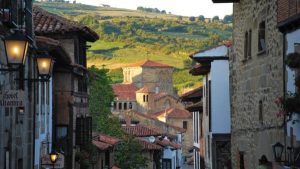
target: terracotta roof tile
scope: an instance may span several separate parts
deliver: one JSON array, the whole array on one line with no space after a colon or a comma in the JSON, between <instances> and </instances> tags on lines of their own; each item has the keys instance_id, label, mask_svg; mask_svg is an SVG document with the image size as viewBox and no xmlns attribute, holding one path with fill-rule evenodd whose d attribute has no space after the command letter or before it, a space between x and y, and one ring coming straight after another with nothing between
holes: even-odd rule
<instances>
[{"instance_id":1,"label":"terracotta roof tile","mask_svg":"<svg viewBox=\"0 0 300 169\"><path fill-rule=\"evenodd\" d=\"M108 136L103 134L93 133L93 138L92 143L101 150L106 150L112 147L121 141L120 140L120 139L114 137Z\"/></svg>"},{"instance_id":2,"label":"terracotta roof tile","mask_svg":"<svg viewBox=\"0 0 300 169\"><path fill-rule=\"evenodd\" d=\"M106 150L110 148L111 146L111 145L95 140L93 140L92 143L94 145L101 150Z\"/></svg>"},{"instance_id":3,"label":"terracotta roof tile","mask_svg":"<svg viewBox=\"0 0 300 169\"><path fill-rule=\"evenodd\" d=\"M79 32L83 34L86 38L88 41L92 41L93 42L99 39L99 37L97 33L92 30L88 27L79 23L69 20L52 13L48 12L40 7L36 6L33 7L33 12L34 28L36 35L63 34L69 32L67 33Z\"/></svg>"},{"instance_id":4,"label":"terracotta roof tile","mask_svg":"<svg viewBox=\"0 0 300 169\"><path fill-rule=\"evenodd\" d=\"M136 92L138 89L137 87L132 84L113 84L112 86L115 96L120 100L136 100Z\"/></svg>"},{"instance_id":5,"label":"terracotta roof tile","mask_svg":"<svg viewBox=\"0 0 300 169\"><path fill-rule=\"evenodd\" d=\"M166 64L164 64L156 62L149 60L145 60L132 64L130 64L124 67L149 67L164 68L172 68L172 67Z\"/></svg>"},{"instance_id":6,"label":"terracotta roof tile","mask_svg":"<svg viewBox=\"0 0 300 169\"><path fill-rule=\"evenodd\" d=\"M147 126L141 125L137 124L139 125L133 126L124 126L122 127L125 132L131 135L139 137L156 136L163 135L163 133L159 131L156 131L151 128Z\"/></svg>"},{"instance_id":7,"label":"terracotta roof tile","mask_svg":"<svg viewBox=\"0 0 300 169\"><path fill-rule=\"evenodd\" d=\"M198 96L200 100L201 99L203 91L203 86L199 86L201 87L198 87L181 95L180 98L183 98L188 97L194 95L196 95L197 98ZM194 96L192 96L194 97L196 97Z\"/></svg>"},{"instance_id":8,"label":"terracotta roof tile","mask_svg":"<svg viewBox=\"0 0 300 169\"><path fill-rule=\"evenodd\" d=\"M147 141L142 138L136 138L136 139L139 143L140 144L142 145L142 149L145 150L158 150L162 149L162 147L154 143L151 143Z\"/></svg>"},{"instance_id":9,"label":"terracotta roof tile","mask_svg":"<svg viewBox=\"0 0 300 169\"><path fill-rule=\"evenodd\" d=\"M133 113L133 115L131 116L135 117L133 116L138 116L143 117L147 119L152 120L165 126L165 127L169 127L174 129L182 133L186 132L186 129L176 126L163 122L150 115L143 113L137 112L132 110L128 110L129 113L129 111Z\"/></svg>"},{"instance_id":10,"label":"terracotta roof tile","mask_svg":"<svg viewBox=\"0 0 300 169\"><path fill-rule=\"evenodd\" d=\"M99 141L112 145L115 145L120 142L120 139L113 137L102 134L100 134L98 138Z\"/></svg>"},{"instance_id":11,"label":"terracotta roof tile","mask_svg":"<svg viewBox=\"0 0 300 169\"><path fill-rule=\"evenodd\" d=\"M189 111L175 108L171 108L158 112L151 114L153 117L157 117L165 113L166 113L167 117L170 118L191 118L192 116L192 115Z\"/></svg>"},{"instance_id":12,"label":"terracotta roof tile","mask_svg":"<svg viewBox=\"0 0 300 169\"><path fill-rule=\"evenodd\" d=\"M154 93L154 92L151 88L147 87L144 87L136 91L136 93Z\"/></svg>"},{"instance_id":13,"label":"terracotta roof tile","mask_svg":"<svg viewBox=\"0 0 300 169\"><path fill-rule=\"evenodd\" d=\"M181 145L180 144L176 144L176 143L169 141L171 140L165 139L161 140L157 139L156 140L155 142L160 145L163 146L170 146L176 149L180 149L181 147Z\"/></svg>"}]
</instances>

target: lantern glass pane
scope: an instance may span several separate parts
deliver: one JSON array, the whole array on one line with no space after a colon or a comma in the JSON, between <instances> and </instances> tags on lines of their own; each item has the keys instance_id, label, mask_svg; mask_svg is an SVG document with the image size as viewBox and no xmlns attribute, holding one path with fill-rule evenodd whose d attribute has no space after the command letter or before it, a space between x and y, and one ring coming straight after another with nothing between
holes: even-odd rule
<instances>
[{"instance_id":1,"label":"lantern glass pane","mask_svg":"<svg viewBox=\"0 0 300 169\"><path fill-rule=\"evenodd\" d=\"M50 159L52 163L55 163L58 157L59 156L55 153L51 153L50 155Z\"/></svg>"},{"instance_id":2,"label":"lantern glass pane","mask_svg":"<svg viewBox=\"0 0 300 169\"><path fill-rule=\"evenodd\" d=\"M5 40L5 45L7 57L7 60L8 64L24 64L26 58L28 46L28 42L27 41L17 40Z\"/></svg>"},{"instance_id":3,"label":"lantern glass pane","mask_svg":"<svg viewBox=\"0 0 300 169\"><path fill-rule=\"evenodd\" d=\"M42 58L37 58L37 63L39 74L40 75L50 75L51 71L50 73L51 63L52 65L52 59L50 58L45 58L47 57L44 58L40 57Z\"/></svg>"}]
</instances>

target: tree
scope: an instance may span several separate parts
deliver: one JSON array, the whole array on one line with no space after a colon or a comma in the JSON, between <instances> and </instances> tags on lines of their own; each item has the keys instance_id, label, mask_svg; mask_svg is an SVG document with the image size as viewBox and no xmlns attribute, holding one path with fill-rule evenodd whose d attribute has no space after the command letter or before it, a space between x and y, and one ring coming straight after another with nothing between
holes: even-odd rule
<instances>
[{"instance_id":1,"label":"tree","mask_svg":"<svg viewBox=\"0 0 300 169\"><path fill-rule=\"evenodd\" d=\"M223 21L225 23L232 23L233 19L232 15L225 15Z\"/></svg>"},{"instance_id":2,"label":"tree","mask_svg":"<svg viewBox=\"0 0 300 169\"><path fill-rule=\"evenodd\" d=\"M198 21L205 21L205 17L202 15L201 15L198 17Z\"/></svg>"},{"instance_id":3,"label":"tree","mask_svg":"<svg viewBox=\"0 0 300 169\"><path fill-rule=\"evenodd\" d=\"M90 77L89 84L89 89L90 93L89 98L89 111L91 114L93 122L93 130L96 131L101 132L101 133L113 136L120 137L124 134L120 124L119 120L113 117L110 110L112 101L114 97L113 92L111 85L111 79L107 76L108 70L103 68L104 69L99 69L94 66L93 66L89 68Z\"/></svg>"},{"instance_id":4,"label":"tree","mask_svg":"<svg viewBox=\"0 0 300 169\"><path fill-rule=\"evenodd\" d=\"M219 16L214 16L212 19L213 22L215 22L219 21Z\"/></svg>"},{"instance_id":5,"label":"tree","mask_svg":"<svg viewBox=\"0 0 300 169\"><path fill-rule=\"evenodd\" d=\"M196 17L193 16L189 17L189 21L193 22L194 20L195 22L195 18Z\"/></svg>"},{"instance_id":6,"label":"tree","mask_svg":"<svg viewBox=\"0 0 300 169\"><path fill-rule=\"evenodd\" d=\"M182 16L178 16L177 18L180 22L181 20L182 22L183 18Z\"/></svg>"},{"instance_id":7,"label":"tree","mask_svg":"<svg viewBox=\"0 0 300 169\"><path fill-rule=\"evenodd\" d=\"M125 138L124 138L122 142L115 147L114 155L115 155L115 165L123 169L136 169L143 168L147 166L147 158L142 155L142 147L138 141L133 138L129 136Z\"/></svg>"}]
</instances>

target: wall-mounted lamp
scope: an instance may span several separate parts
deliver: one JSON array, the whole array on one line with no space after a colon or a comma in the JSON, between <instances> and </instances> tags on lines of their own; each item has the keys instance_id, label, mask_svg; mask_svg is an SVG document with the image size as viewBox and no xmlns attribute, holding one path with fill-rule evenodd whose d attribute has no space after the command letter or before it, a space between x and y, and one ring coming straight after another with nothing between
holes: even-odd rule
<instances>
[{"instance_id":1,"label":"wall-mounted lamp","mask_svg":"<svg viewBox=\"0 0 300 169\"><path fill-rule=\"evenodd\" d=\"M47 53L49 52L39 52L35 58L35 60L37 64L37 68L39 76L40 77L43 79L47 79L47 80L51 77L54 63L54 59Z\"/></svg>"},{"instance_id":2,"label":"wall-mounted lamp","mask_svg":"<svg viewBox=\"0 0 300 169\"><path fill-rule=\"evenodd\" d=\"M20 31L15 31L15 33L10 35L5 38L4 37L4 41L6 56L7 64L8 66L17 65L19 66L24 65L25 62L28 49L28 41L24 34Z\"/></svg>"}]
</instances>

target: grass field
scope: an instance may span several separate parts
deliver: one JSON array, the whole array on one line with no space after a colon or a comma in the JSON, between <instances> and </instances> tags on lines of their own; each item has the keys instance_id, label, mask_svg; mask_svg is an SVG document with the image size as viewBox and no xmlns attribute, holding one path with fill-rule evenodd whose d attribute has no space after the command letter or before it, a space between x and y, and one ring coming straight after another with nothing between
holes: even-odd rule
<instances>
[{"instance_id":1,"label":"grass field","mask_svg":"<svg viewBox=\"0 0 300 169\"><path fill-rule=\"evenodd\" d=\"M88 66L94 65L99 68L104 67L110 69L109 75L114 83L121 83L123 79L122 67L126 66L127 64L136 62L147 59L166 64L174 67L173 79L175 88L179 94L202 85L202 77L195 77L189 74L189 68L185 65L185 61L189 60L189 54L213 46L223 39L228 39L231 35L230 25L222 23L208 23L195 21L191 22L188 17L180 17L176 15L168 14L163 14L144 12L133 10L106 7L88 6L90 5L59 3L54 2L44 3L36 2L35 4L51 12L62 16L66 18L86 24L93 29L100 35L100 39L94 43L89 43L90 47L87 53ZM121 24L123 21L124 25Z\"/></svg>"}]
</instances>

